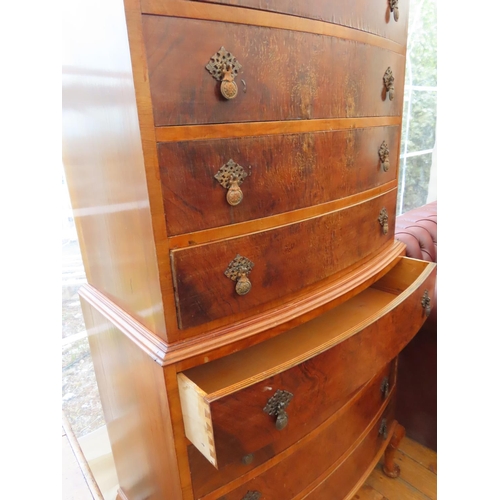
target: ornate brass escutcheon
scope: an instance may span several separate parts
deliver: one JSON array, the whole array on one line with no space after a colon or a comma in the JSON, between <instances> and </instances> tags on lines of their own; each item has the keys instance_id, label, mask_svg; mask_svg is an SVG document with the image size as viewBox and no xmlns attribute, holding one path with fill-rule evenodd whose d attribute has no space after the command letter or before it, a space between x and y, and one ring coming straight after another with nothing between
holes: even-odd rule
<instances>
[{"instance_id":1,"label":"ornate brass escutcheon","mask_svg":"<svg viewBox=\"0 0 500 500\"><path fill-rule=\"evenodd\" d=\"M381 424L379 428L378 434L384 438L385 440L388 436L387 419L383 418L381 422Z\"/></svg>"},{"instance_id":2,"label":"ornate brass escutcheon","mask_svg":"<svg viewBox=\"0 0 500 500\"><path fill-rule=\"evenodd\" d=\"M427 318L430 314L431 310L431 299L428 293L428 290L425 290L424 294L421 301L422 307L424 308L426 316Z\"/></svg>"},{"instance_id":3,"label":"ornate brass escutcheon","mask_svg":"<svg viewBox=\"0 0 500 500\"><path fill-rule=\"evenodd\" d=\"M220 90L223 97L229 100L235 98L238 93L238 88L235 79L242 67L235 57L222 46L210 59L209 63L205 67L215 79L221 82Z\"/></svg>"},{"instance_id":4,"label":"ornate brass escutcheon","mask_svg":"<svg viewBox=\"0 0 500 500\"><path fill-rule=\"evenodd\" d=\"M228 266L225 272L225 276L236 282L235 290L238 295L245 295L251 290L251 283L248 277L248 275L254 267L254 263L247 258L243 257L238 254Z\"/></svg>"},{"instance_id":5,"label":"ornate brass escutcheon","mask_svg":"<svg viewBox=\"0 0 500 500\"><path fill-rule=\"evenodd\" d=\"M383 233L384 235L388 233L388 214L386 209L384 206L380 212L378 219L378 221L382 227L383 229Z\"/></svg>"},{"instance_id":6,"label":"ornate brass escutcheon","mask_svg":"<svg viewBox=\"0 0 500 500\"><path fill-rule=\"evenodd\" d=\"M228 190L226 197L227 202L232 206L238 205L243 200L243 193L240 186L248 174L245 172L244 168L230 159L226 164L221 167L214 177L221 185Z\"/></svg>"},{"instance_id":7,"label":"ornate brass escutcheon","mask_svg":"<svg viewBox=\"0 0 500 500\"><path fill-rule=\"evenodd\" d=\"M276 416L276 426L277 430L281 430L285 428L288 422L288 416L285 410L288 405L293 397L293 394L287 391L278 389L274 395L269 399L266 405L263 410L265 412L272 416Z\"/></svg>"},{"instance_id":8,"label":"ornate brass escutcheon","mask_svg":"<svg viewBox=\"0 0 500 500\"><path fill-rule=\"evenodd\" d=\"M394 87L394 77L392 71L390 67L388 67L383 77L385 88L389 95L389 99L392 100L394 99L395 88Z\"/></svg>"},{"instance_id":9,"label":"ornate brass escutcheon","mask_svg":"<svg viewBox=\"0 0 500 500\"><path fill-rule=\"evenodd\" d=\"M389 0L389 4L391 12L393 13L394 19L397 22L399 19L399 14L398 1L400 0Z\"/></svg>"},{"instance_id":10,"label":"ornate brass escutcheon","mask_svg":"<svg viewBox=\"0 0 500 500\"><path fill-rule=\"evenodd\" d=\"M262 496L262 494L260 492L256 491L248 491L244 497L243 496L242 500L259 500Z\"/></svg>"},{"instance_id":11,"label":"ornate brass escutcheon","mask_svg":"<svg viewBox=\"0 0 500 500\"><path fill-rule=\"evenodd\" d=\"M383 399L386 399L388 396L390 391L390 387L389 378L385 376L380 387L380 390L383 396Z\"/></svg>"},{"instance_id":12,"label":"ornate brass escutcheon","mask_svg":"<svg viewBox=\"0 0 500 500\"><path fill-rule=\"evenodd\" d=\"M386 173L389 169L389 151L387 143L384 140L381 145L378 151L379 157L383 167L383 169Z\"/></svg>"}]
</instances>

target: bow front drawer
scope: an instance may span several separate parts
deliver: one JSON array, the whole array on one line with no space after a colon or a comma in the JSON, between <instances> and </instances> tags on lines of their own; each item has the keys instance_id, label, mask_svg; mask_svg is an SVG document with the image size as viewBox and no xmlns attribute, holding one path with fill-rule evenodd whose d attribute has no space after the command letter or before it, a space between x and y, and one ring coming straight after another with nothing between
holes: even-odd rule
<instances>
[{"instance_id":1,"label":"bow front drawer","mask_svg":"<svg viewBox=\"0 0 500 500\"><path fill-rule=\"evenodd\" d=\"M158 144L158 153L168 234L175 235L256 219L332 201L377 187L396 179L399 150L399 127L393 126L283 135L272 135L231 139L166 142ZM231 192L237 190L240 194L238 198L227 200Z\"/></svg>"},{"instance_id":2,"label":"bow front drawer","mask_svg":"<svg viewBox=\"0 0 500 500\"><path fill-rule=\"evenodd\" d=\"M396 0L392 2L385 0L362 0L355 2L347 2L343 0L268 0L264 2L260 0L199 0L199 1L244 7L293 15L305 18L310 18L341 25L375 34L392 40L405 46L407 37L407 29L409 6L409 0ZM391 9L391 2L394 6Z\"/></svg>"},{"instance_id":3,"label":"bow front drawer","mask_svg":"<svg viewBox=\"0 0 500 500\"><path fill-rule=\"evenodd\" d=\"M144 15L143 22L155 126L340 118L401 116L404 89L405 59L403 55L371 45L344 39L295 31L221 22ZM383 78L389 67L392 71L394 95L390 94ZM224 82L234 87L230 99L224 96Z\"/></svg>"},{"instance_id":4,"label":"bow front drawer","mask_svg":"<svg viewBox=\"0 0 500 500\"><path fill-rule=\"evenodd\" d=\"M244 350L179 373L178 378L186 435L204 456L214 465L220 468L232 462L240 462L245 456L270 447L276 452L289 446L316 427L337 410L341 404L396 356L417 332L432 308L435 278L435 264L401 257L400 262L388 273L370 287L341 305L315 319L276 337Z\"/></svg>"},{"instance_id":5,"label":"bow front drawer","mask_svg":"<svg viewBox=\"0 0 500 500\"><path fill-rule=\"evenodd\" d=\"M373 255L393 239L396 203L396 189L369 200L322 216L264 231L207 244L171 251L171 258L178 310L179 328L184 329L222 318L229 321L234 314L250 312L252 308L263 305L270 306L270 302L301 291L305 287L334 276L363 259Z\"/></svg>"},{"instance_id":6,"label":"bow front drawer","mask_svg":"<svg viewBox=\"0 0 500 500\"><path fill-rule=\"evenodd\" d=\"M217 470L191 445L189 452L190 465L192 472L192 481L195 498L202 498L210 492L208 499L217 497L221 487L237 478L254 470L255 478L243 486L231 492L225 499L242 499L247 490L257 490L264 494L264 498L291 498L303 489L340 459L371 423L380 416L391 399L395 385L396 365L395 361L387 365L344 404L335 405L341 408L298 442L280 452L283 447L283 443L244 457L244 459ZM276 484L275 478L279 477L283 471L299 469L303 470L301 474L295 475L287 481ZM260 474L261 466L267 459L272 461L268 471ZM324 445L331 442L331 446Z\"/></svg>"}]
</instances>

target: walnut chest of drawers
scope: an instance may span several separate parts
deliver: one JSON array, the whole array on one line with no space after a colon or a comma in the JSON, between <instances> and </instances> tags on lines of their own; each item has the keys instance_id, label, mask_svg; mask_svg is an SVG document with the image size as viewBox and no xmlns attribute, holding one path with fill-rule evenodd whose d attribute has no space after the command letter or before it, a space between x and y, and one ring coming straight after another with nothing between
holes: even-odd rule
<instances>
[{"instance_id":1,"label":"walnut chest of drawers","mask_svg":"<svg viewBox=\"0 0 500 500\"><path fill-rule=\"evenodd\" d=\"M408 0L281 0L105 0L97 3L75 2L73 15L67 18L66 47L73 63L64 67L63 84L64 161L88 282L79 290L120 487L117 497L122 500L235 500L350 499L386 451L385 473L397 475L392 453L404 431L394 419L398 354L417 332L432 307L436 265L403 257L405 246L394 238L408 9Z\"/></svg>"}]
</instances>

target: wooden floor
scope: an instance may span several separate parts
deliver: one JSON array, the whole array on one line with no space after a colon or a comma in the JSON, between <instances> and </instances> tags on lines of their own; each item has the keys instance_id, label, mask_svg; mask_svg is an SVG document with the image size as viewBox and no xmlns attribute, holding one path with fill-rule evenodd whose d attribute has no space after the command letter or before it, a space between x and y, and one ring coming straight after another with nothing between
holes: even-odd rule
<instances>
[{"instance_id":1,"label":"wooden floor","mask_svg":"<svg viewBox=\"0 0 500 500\"><path fill-rule=\"evenodd\" d=\"M363 486L353 498L353 500L437 500L437 456L435 452L406 437L401 442L396 455L396 460L401 470L400 476L396 479L388 478L382 471L380 462Z\"/></svg>"},{"instance_id":2,"label":"wooden floor","mask_svg":"<svg viewBox=\"0 0 500 500\"><path fill-rule=\"evenodd\" d=\"M77 441L67 423L63 420L63 493L62 500L115 500L118 487L109 442L105 428L98 431ZM363 486L351 500L437 500L437 454L405 436L396 454L396 460L401 470L400 478L394 479L389 478L381 471L381 464L378 464Z\"/></svg>"}]
</instances>

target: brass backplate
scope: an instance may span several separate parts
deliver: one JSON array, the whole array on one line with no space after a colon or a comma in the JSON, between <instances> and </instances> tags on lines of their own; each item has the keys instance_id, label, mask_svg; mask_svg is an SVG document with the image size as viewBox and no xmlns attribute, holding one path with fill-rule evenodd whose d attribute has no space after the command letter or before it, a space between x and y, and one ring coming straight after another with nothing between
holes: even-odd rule
<instances>
[{"instance_id":1,"label":"brass backplate","mask_svg":"<svg viewBox=\"0 0 500 500\"><path fill-rule=\"evenodd\" d=\"M242 166L231 159L221 167L214 177L224 188L229 189L233 180L237 181L240 186L248 175Z\"/></svg>"},{"instance_id":2,"label":"brass backplate","mask_svg":"<svg viewBox=\"0 0 500 500\"><path fill-rule=\"evenodd\" d=\"M235 78L241 70L242 66L233 55L222 46L210 59L209 63L205 67L216 80L223 81L226 70L230 70L233 78Z\"/></svg>"}]
</instances>

